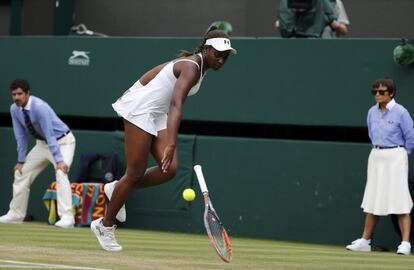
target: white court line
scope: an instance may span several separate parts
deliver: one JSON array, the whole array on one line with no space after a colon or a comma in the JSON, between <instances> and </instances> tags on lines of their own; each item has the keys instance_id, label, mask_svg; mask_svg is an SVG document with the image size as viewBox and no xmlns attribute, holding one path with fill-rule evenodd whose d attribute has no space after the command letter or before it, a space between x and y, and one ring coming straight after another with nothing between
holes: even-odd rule
<instances>
[{"instance_id":1,"label":"white court line","mask_svg":"<svg viewBox=\"0 0 414 270\"><path fill-rule=\"evenodd\" d=\"M88 267L72 266L64 265L50 264L34 263L18 261L6 260L0 260L0 263L16 264L14 265L8 265L0 264L0 269L3 268L18 268L22 269L26 268L51 269L62 269L83 270L107 270L109 269L95 268Z\"/></svg>"},{"instance_id":2,"label":"white court line","mask_svg":"<svg viewBox=\"0 0 414 270\"><path fill-rule=\"evenodd\" d=\"M27 269L25 268L30 269L55 269L57 268L53 268L41 266L34 266L26 265L28 266L22 265L0 265L0 270L1 268L8 269Z\"/></svg>"}]
</instances>

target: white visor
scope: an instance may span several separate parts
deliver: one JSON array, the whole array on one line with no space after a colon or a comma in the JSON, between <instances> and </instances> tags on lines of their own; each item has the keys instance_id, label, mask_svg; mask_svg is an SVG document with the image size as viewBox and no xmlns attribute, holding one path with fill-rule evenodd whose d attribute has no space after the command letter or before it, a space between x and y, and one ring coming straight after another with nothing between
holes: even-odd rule
<instances>
[{"instance_id":1,"label":"white visor","mask_svg":"<svg viewBox=\"0 0 414 270\"><path fill-rule=\"evenodd\" d=\"M225 38L212 38L206 40L205 45L209 45L211 46L218 51L224 51L231 50L235 55L237 52L237 50L231 47L231 43L229 39Z\"/></svg>"}]
</instances>

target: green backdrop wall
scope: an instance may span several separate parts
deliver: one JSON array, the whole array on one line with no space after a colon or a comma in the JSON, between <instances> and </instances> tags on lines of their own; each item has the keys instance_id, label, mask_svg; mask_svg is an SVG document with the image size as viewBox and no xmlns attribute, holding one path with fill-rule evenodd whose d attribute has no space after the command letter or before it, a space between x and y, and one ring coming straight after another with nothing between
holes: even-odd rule
<instances>
[{"instance_id":1,"label":"green backdrop wall","mask_svg":"<svg viewBox=\"0 0 414 270\"><path fill-rule=\"evenodd\" d=\"M202 196L192 169L194 164L201 164L216 208L229 230L230 235L239 236L337 244L344 244L361 235L364 216L360 208L366 176L366 161L371 147L367 144L322 142L243 138L237 138L179 135L179 148L180 166L176 177L164 185L135 191L127 203L127 222L122 226L146 229L202 233L204 229L202 221L203 207ZM119 154L121 170L125 163L123 152L123 132L94 132L74 130L77 141L76 155L70 174L71 181L76 182L80 153L90 151L101 153L113 152ZM12 192L12 168L16 161L15 145L11 128L0 128L0 170L2 174L2 182L0 192L0 214L7 211ZM31 189L29 211L38 220L47 221L47 211L42 202L42 198L48 184L54 180L53 168L49 166L37 179ZM398 241L398 236L387 217L380 224L376 234L375 243L392 249ZM187 187L193 187L197 194L197 199L189 204L181 198L181 191Z\"/></svg>"},{"instance_id":2,"label":"green backdrop wall","mask_svg":"<svg viewBox=\"0 0 414 270\"><path fill-rule=\"evenodd\" d=\"M393 62L392 53L395 46L399 44L399 40L321 40L311 39L301 40L266 38L255 38L247 39L235 38L233 44L239 53L229 59L227 64L218 72L209 71L199 94L190 98L185 107L184 119L252 123L266 123L341 126L364 126L366 111L374 102L369 90L374 79L387 74L395 79L398 85L397 97L410 111L414 111L414 83L413 68L401 68ZM173 58L180 49L194 49L200 40L192 38L123 38L49 37L0 37L0 44L0 95L0 112L8 112L10 104L8 88L11 80L17 77L26 77L32 84L32 92L50 102L60 115L116 117L110 104L128 88L149 68ZM69 65L69 58L73 55L73 51L84 51L89 59L88 65Z\"/></svg>"}]
</instances>

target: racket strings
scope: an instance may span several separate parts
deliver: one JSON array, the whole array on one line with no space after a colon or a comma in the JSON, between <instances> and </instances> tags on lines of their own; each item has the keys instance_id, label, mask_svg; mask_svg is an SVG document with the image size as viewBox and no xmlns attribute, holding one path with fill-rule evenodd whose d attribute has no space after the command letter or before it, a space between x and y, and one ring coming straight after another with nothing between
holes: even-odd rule
<instances>
[{"instance_id":1,"label":"racket strings","mask_svg":"<svg viewBox=\"0 0 414 270\"><path fill-rule=\"evenodd\" d=\"M217 251L219 252L219 254L228 260L230 260L232 255L231 254L231 249L230 242L228 238L227 234L223 226L220 221L217 217L212 211L208 211L207 216L207 220L208 226L210 230L211 240L213 241Z\"/></svg>"}]
</instances>

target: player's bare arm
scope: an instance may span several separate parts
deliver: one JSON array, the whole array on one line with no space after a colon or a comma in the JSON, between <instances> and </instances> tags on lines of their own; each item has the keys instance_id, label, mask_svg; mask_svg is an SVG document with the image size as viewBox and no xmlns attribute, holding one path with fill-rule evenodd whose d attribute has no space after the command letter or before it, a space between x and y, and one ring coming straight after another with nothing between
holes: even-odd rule
<instances>
[{"instance_id":1,"label":"player's bare arm","mask_svg":"<svg viewBox=\"0 0 414 270\"><path fill-rule=\"evenodd\" d=\"M191 88L196 84L198 80L200 75L200 71L194 63L188 62L179 62L174 65L174 75L178 77L173 91L172 98L169 110L167 125L167 140L162 161L162 171L166 173L173 159L176 146L176 139L182 116L182 109L186 98Z\"/></svg>"}]
</instances>

